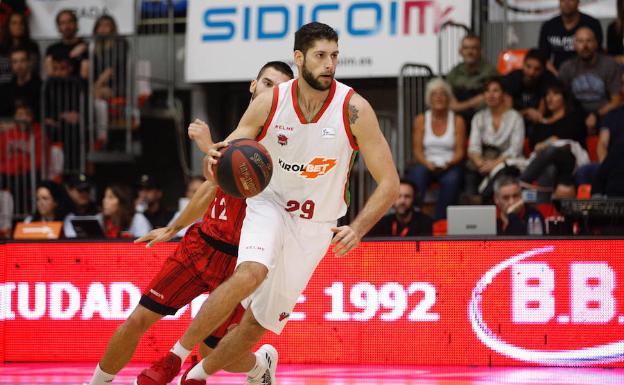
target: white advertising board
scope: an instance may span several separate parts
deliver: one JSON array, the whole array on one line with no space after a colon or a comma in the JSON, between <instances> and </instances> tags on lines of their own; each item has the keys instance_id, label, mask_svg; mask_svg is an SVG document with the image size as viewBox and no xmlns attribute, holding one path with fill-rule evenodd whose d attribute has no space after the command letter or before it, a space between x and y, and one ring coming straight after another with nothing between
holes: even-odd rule
<instances>
[{"instance_id":1,"label":"white advertising board","mask_svg":"<svg viewBox=\"0 0 624 385\"><path fill-rule=\"evenodd\" d=\"M469 25L471 18L470 1L436 0L348 0L320 1L298 0L190 0L187 16L186 59L186 80L190 82L248 81L265 62L273 60L281 60L292 64L294 32L302 25L312 21L317 21L329 24L338 31L340 55L337 78L394 77L398 75L401 65L407 62L415 62L429 65L435 69L437 65L437 32L443 23L451 20L458 23Z\"/></svg>"},{"instance_id":2,"label":"white advertising board","mask_svg":"<svg viewBox=\"0 0 624 385\"><path fill-rule=\"evenodd\" d=\"M39 39L54 39L59 37L59 35L55 21L56 16L59 11L65 9L70 9L76 12L79 20L79 35L84 36L88 36L92 35L93 27L95 20L103 14L111 15L116 21L119 33L124 35L134 33L134 22L135 6L133 0L29 0L28 5L32 13L30 26L32 37Z\"/></svg>"}]
</instances>

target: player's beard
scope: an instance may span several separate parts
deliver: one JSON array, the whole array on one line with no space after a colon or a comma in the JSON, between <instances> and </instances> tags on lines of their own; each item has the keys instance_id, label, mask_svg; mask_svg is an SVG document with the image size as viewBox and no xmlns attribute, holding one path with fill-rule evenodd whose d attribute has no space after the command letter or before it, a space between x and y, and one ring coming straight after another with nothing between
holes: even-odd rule
<instances>
[{"instance_id":1,"label":"player's beard","mask_svg":"<svg viewBox=\"0 0 624 385\"><path fill-rule=\"evenodd\" d=\"M326 85L323 84L316 78L314 76L306 67L306 64L304 59L303 67L302 68L301 75L304 79L310 86L316 90L320 91L324 91L328 90L331 86L332 82L330 82ZM333 77L332 75L332 79L333 81Z\"/></svg>"}]
</instances>

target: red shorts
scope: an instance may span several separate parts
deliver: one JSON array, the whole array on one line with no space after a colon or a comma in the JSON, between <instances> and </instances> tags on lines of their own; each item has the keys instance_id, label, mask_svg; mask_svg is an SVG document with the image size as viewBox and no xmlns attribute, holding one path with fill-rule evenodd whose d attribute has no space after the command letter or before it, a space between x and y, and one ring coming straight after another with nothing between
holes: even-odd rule
<instances>
[{"instance_id":1,"label":"red shorts","mask_svg":"<svg viewBox=\"0 0 624 385\"><path fill-rule=\"evenodd\" d=\"M200 235L199 224L194 224L189 229L178 245L173 254L169 256L158 273L144 290L140 304L150 310L162 315L173 315L182 307L188 304L196 297L205 292L210 292L232 275L236 264L236 257L221 250L231 251L237 247L214 240L209 244L207 240ZM245 309L240 305L227 321L215 331L211 337L219 338L223 336L232 323L238 323Z\"/></svg>"}]
</instances>

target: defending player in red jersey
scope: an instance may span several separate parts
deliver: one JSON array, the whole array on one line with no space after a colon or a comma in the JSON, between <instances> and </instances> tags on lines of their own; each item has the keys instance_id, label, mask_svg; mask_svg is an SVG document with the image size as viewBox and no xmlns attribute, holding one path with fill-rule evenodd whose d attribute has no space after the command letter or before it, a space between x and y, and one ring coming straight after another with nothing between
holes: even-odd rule
<instances>
[{"instance_id":1,"label":"defending player in red jersey","mask_svg":"<svg viewBox=\"0 0 624 385\"><path fill-rule=\"evenodd\" d=\"M211 179L202 184L178 219L169 226L155 230L134 242L150 241L147 246L172 239L179 230L194 222L201 214L205 213L202 221L191 226L173 253L164 263L160 271L145 289L139 304L128 318L113 334L105 352L96 369L89 385L109 385L114 377L130 360L142 335L157 321L166 315L173 314L200 294L214 289L231 275L236 265L239 239L246 206L243 199L234 198L223 193ZM248 372L247 381L251 384L269 383L270 375L274 373L278 354L271 345L263 345L256 354L250 352L226 370L233 372ZM174 378L190 352L177 343L170 352L139 375L135 383L141 385L166 384ZM294 77L290 68L283 62L269 62L261 70L256 80L252 81L250 88L252 97ZM239 306L221 327L204 340L205 345L200 350L203 357L216 346L223 335L241 319L243 309ZM195 121L191 126L206 126L202 121Z\"/></svg>"}]
</instances>

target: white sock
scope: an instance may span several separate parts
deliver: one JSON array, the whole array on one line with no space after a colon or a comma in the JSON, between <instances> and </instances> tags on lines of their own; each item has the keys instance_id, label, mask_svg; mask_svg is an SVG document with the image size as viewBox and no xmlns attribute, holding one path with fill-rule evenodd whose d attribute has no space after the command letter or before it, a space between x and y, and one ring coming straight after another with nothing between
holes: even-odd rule
<instances>
[{"instance_id":1,"label":"white sock","mask_svg":"<svg viewBox=\"0 0 624 385\"><path fill-rule=\"evenodd\" d=\"M110 385L115 376L116 375L105 373L107 372L102 371L98 363L94 372L91 380L88 385Z\"/></svg>"},{"instance_id":2,"label":"white sock","mask_svg":"<svg viewBox=\"0 0 624 385\"><path fill-rule=\"evenodd\" d=\"M209 374L204 371L203 366L203 361L205 360L200 360L189 372L186 378L189 379L205 380L208 378Z\"/></svg>"},{"instance_id":3,"label":"white sock","mask_svg":"<svg viewBox=\"0 0 624 385\"><path fill-rule=\"evenodd\" d=\"M191 350L188 350L181 345L180 341L177 341L173 348L170 351L179 357L180 357L182 363L184 363L187 358L191 352Z\"/></svg>"},{"instance_id":4,"label":"white sock","mask_svg":"<svg viewBox=\"0 0 624 385\"><path fill-rule=\"evenodd\" d=\"M257 378L263 375L265 372L268 366L268 364L265 359L263 355L256 352L254 354L256 358L256 362L253 368L248 372L247 371L247 376L250 378Z\"/></svg>"}]
</instances>

